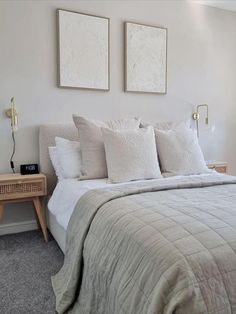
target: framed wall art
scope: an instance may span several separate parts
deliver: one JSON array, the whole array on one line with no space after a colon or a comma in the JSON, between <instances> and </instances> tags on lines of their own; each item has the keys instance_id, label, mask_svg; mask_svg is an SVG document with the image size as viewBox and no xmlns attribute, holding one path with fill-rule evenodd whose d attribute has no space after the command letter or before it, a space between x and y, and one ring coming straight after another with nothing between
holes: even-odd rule
<instances>
[{"instance_id":1,"label":"framed wall art","mask_svg":"<svg viewBox=\"0 0 236 314\"><path fill-rule=\"evenodd\" d=\"M58 79L59 87L78 88L100 90L108 91L110 83L109 72L109 18L97 16L76 12L59 9L57 11L58 35L58 55L59 77Z\"/></svg>"},{"instance_id":2,"label":"framed wall art","mask_svg":"<svg viewBox=\"0 0 236 314\"><path fill-rule=\"evenodd\" d=\"M134 92L156 93L161 94L166 94L167 90L167 29L165 28L127 22L125 24L125 91Z\"/></svg>"}]
</instances>

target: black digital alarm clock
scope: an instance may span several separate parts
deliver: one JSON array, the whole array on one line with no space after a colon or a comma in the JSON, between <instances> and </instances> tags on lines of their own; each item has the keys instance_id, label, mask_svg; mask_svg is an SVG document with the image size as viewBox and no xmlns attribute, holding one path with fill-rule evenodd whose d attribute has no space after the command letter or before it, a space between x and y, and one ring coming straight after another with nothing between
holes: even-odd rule
<instances>
[{"instance_id":1,"label":"black digital alarm clock","mask_svg":"<svg viewBox=\"0 0 236 314\"><path fill-rule=\"evenodd\" d=\"M25 164L20 166L20 171L22 175L37 174L39 173L39 169L38 164Z\"/></svg>"}]
</instances>

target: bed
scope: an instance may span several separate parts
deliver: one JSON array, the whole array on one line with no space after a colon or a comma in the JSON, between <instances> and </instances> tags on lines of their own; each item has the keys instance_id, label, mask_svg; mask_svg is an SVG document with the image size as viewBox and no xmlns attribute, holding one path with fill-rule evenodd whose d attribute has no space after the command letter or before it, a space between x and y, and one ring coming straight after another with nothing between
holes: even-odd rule
<instances>
[{"instance_id":1,"label":"bed","mask_svg":"<svg viewBox=\"0 0 236 314\"><path fill-rule=\"evenodd\" d=\"M69 194L66 189L74 195L74 206L66 217L55 215L49 211L49 229L65 253L65 263L61 270L52 280L57 306L58 313L95 313L99 314L136 313L160 314L181 313L192 314L208 313L217 314L236 313L236 178L214 173L183 177L183 176L108 186L106 181L84 183L86 192L79 195L77 181L66 182L67 186L57 186L60 204L65 196L62 191ZM49 191L53 191L56 182L47 152L48 146L52 145L55 135L74 139L77 135L73 126L45 126L40 129L40 159L41 169L48 177ZM65 251L65 229L67 229L67 245ZM79 202L75 205L78 198Z\"/></svg>"}]
</instances>

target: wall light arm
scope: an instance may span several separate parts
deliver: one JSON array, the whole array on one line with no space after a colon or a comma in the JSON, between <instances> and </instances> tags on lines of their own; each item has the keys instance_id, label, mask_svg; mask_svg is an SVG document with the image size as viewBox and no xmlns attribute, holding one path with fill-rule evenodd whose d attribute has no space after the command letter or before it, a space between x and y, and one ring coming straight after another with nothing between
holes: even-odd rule
<instances>
[{"instance_id":1,"label":"wall light arm","mask_svg":"<svg viewBox=\"0 0 236 314\"><path fill-rule=\"evenodd\" d=\"M200 118L199 110L201 107L205 107L206 108L206 112L205 123L207 126L209 123L209 108L207 104L200 104L202 105L198 105L197 108L196 113L195 111L192 115L193 120L197 121L196 122L197 130L197 134L199 138L199 124L198 122Z\"/></svg>"}]
</instances>

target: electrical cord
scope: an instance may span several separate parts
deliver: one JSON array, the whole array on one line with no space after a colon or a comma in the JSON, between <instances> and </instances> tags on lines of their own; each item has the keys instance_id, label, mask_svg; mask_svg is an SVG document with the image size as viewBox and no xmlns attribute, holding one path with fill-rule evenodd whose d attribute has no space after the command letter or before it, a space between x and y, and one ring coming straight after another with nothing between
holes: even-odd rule
<instances>
[{"instance_id":1,"label":"electrical cord","mask_svg":"<svg viewBox=\"0 0 236 314\"><path fill-rule=\"evenodd\" d=\"M13 145L13 149L12 154L10 160L10 165L13 173L15 173L15 169L13 160L14 154L15 156L16 144L14 131L12 128L12 135Z\"/></svg>"}]
</instances>

